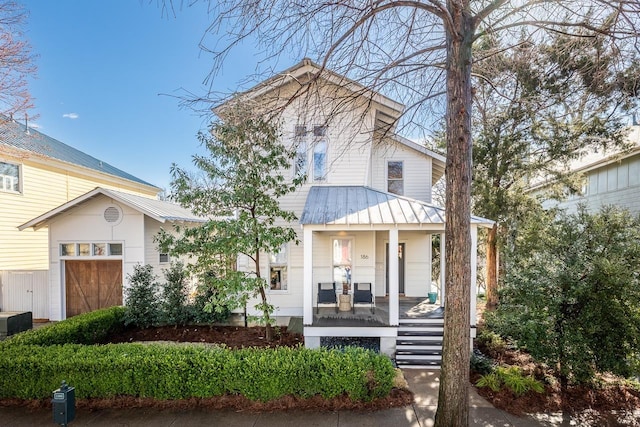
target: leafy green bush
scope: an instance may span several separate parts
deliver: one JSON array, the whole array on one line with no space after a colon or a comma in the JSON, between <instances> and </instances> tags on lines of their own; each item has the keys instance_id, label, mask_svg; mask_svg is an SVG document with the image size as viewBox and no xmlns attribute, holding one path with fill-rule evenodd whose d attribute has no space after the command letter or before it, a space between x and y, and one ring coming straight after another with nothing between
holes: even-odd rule
<instances>
[{"instance_id":1,"label":"leafy green bush","mask_svg":"<svg viewBox=\"0 0 640 427\"><path fill-rule=\"evenodd\" d=\"M494 332L489 330L484 330L479 333L476 339L476 343L481 351L487 354L491 357L495 357L501 353L507 348L507 344L501 336Z\"/></svg>"},{"instance_id":2,"label":"leafy green bush","mask_svg":"<svg viewBox=\"0 0 640 427\"><path fill-rule=\"evenodd\" d=\"M229 316L231 312L228 308L222 305L212 306L217 299L213 298L214 294L214 290L208 287L204 286L197 290L194 300L194 303L187 306L187 310L189 314L189 321L198 324L209 324L226 320Z\"/></svg>"},{"instance_id":3,"label":"leafy green bush","mask_svg":"<svg viewBox=\"0 0 640 427\"><path fill-rule=\"evenodd\" d=\"M492 372L482 376L475 384L479 387L489 387L492 391L497 392L504 386L513 392L517 397L531 391L538 393L544 393L544 385L532 376L524 376L521 369L515 365L510 367L498 367Z\"/></svg>"},{"instance_id":4,"label":"leafy green bush","mask_svg":"<svg viewBox=\"0 0 640 427\"><path fill-rule=\"evenodd\" d=\"M153 273L153 267L150 265L135 265L133 274L128 276L129 286L125 291L126 298L125 303L126 307L124 321L125 325L133 325L142 328L153 326L158 324L160 319L160 305L158 297L158 285L156 281L157 277Z\"/></svg>"},{"instance_id":5,"label":"leafy green bush","mask_svg":"<svg viewBox=\"0 0 640 427\"><path fill-rule=\"evenodd\" d=\"M518 231L519 239L512 247L499 307L494 314L486 317L486 325L503 336L507 336L529 352L536 360L554 368L563 388L570 383L590 383L597 372L609 372L625 377L637 373L640 350L640 251L640 217L632 217L629 212L607 207L596 213L589 213L583 206L573 215L560 215L549 224L521 227Z\"/></svg>"},{"instance_id":6,"label":"leafy green bush","mask_svg":"<svg viewBox=\"0 0 640 427\"><path fill-rule=\"evenodd\" d=\"M112 307L78 315L57 323L37 329L17 334L2 342L0 346L29 345L37 345L46 346L71 343L76 344L93 344L101 341L110 335L124 329L123 321L125 309L121 307Z\"/></svg>"},{"instance_id":7,"label":"leafy green bush","mask_svg":"<svg viewBox=\"0 0 640 427\"><path fill-rule=\"evenodd\" d=\"M343 351L320 349L290 348L233 350L196 344L188 345L174 345L112 344L97 346L69 344L52 346L14 345L6 346L0 354L0 398L46 399L63 379L75 387L77 398L98 398L118 396L132 396L162 399L183 399L193 397L210 397L228 394L241 394L252 400L267 401L288 395L307 397L318 395L329 398L345 395L352 399L368 401L374 398L388 395L393 384L394 370L391 361L386 357L367 350L352 348Z\"/></svg>"},{"instance_id":8,"label":"leafy green bush","mask_svg":"<svg viewBox=\"0 0 640 427\"><path fill-rule=\"evenodd\" d=\"M471 355L470 361L471 369L475 372L484 375L492 373L494 369L494 363L492 359L486 356L480 351L478 349L474 349L473 353Z\"/></svg>"},{"instance_id":9,"label":"leafy green bush","mask_svg":"<svg viewBox=\"0 0 640 427\"><path fill-rule=\"evenodd\" d=\"M161 323L173 325L184 325L190 322L190 314L187 305L187 275L182 262L172 263L170 268L164 271L165 282L162 286L162 299L160 304L161 310L160 318Z\"/></svg>"}]
</instances>

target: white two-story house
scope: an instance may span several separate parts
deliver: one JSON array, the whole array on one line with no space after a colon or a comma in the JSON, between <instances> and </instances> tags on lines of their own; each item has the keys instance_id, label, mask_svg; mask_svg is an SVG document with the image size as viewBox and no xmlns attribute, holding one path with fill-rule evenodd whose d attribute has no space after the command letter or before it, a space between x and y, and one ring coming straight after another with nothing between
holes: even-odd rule
<instances>
[{"instance_id":1,"label":"white two-story house","mask_svg":"<svg viewBox=\"0 0 640 427\"><path fill-rule=\"evenodd\" d=\"M378 93L369 91L362 85L305 60L221 105L216 111L224 118L224 110L234 103L250 102L272 111L280 111L283 136L298 152L290 168L290 176L305 172L308 180L298 191L281 199L281 206L298 214L299 222L291 225L297 230L301 243L284 245L279 253L267 255L261 261L263 277L270 277L269 301L277 307L276 317L302 317L306 347L319 347L327 337L367 337L378 341L382 352L396 356L397 362L425 366L439 366L443 324L441 305L426 303L432 282L432 245L434 235L440 235L440 244L444 245L445 209L431 204L432 186L444 175L445 157L394 133L395 124L403 112L403 105ZM478 227L490 225L492 221L471 217L472 248L471 313L472 337L475 331L476 251ZM370 289L373 304L365 303ZM357 303L364 290L365 304ZM331 291L336 294L335 303L331 297Z\"/></svg>"}]
</instances>

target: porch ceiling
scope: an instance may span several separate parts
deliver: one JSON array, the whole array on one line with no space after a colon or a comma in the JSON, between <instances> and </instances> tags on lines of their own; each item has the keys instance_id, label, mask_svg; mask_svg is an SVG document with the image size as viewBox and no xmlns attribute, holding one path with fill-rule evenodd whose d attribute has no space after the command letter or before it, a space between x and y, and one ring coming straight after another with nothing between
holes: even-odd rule
<instances>
[{"instance_id":1,"label":"porch ceiling","mask_svg":"<svg viewBox=\"0 0 640 427\"><path fill-rule=\"evenodd\" d=\"M421 201L376 190L362 186L315 186L310 189L300 221L302 225L322 224L333 225L374 225L413 224L417 225L440 224L445 224L445 209ZM471 216L471 223L482 225L491 225L492 221L483 218Z\"/></svg>"}]
</instances>

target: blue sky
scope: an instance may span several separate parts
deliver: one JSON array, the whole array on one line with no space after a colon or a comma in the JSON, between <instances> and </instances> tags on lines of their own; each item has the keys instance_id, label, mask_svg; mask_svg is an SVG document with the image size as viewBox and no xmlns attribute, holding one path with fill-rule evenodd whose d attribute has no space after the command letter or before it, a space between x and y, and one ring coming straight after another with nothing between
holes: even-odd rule
<instances>
[{"instance_id":1,"label":"blue sky","mask_svg":"<svg viewBox=\"0 0 640 427\"><path fill-rule=\"evenodd\" d=\"M182 88L201 95L206 90L203 82L211 68L211 55L200 51L198 45L211 20L204 2L181 8L178 0L175 16L164 14L156 1L132 0L89 1L83 0L21 0L30 15L24 31L37 57L38 74L30 84L30 90L35 99L34 113L39 116L33 123L42 132L155 185L168 188L170 180L170 167L173 162L184 168L192 169L191 156L200 150L196 135L205 125L201 116L179 105L177 98L162 94L177 95ZM223 92L234 91L242 79L254 72L257 60L250 44L235 51L225 63L224 73L214 80L212 89ZM278 67L284 69L297 62L299 58L291 58L290 62Z\"/></svg>"}]
</instances>

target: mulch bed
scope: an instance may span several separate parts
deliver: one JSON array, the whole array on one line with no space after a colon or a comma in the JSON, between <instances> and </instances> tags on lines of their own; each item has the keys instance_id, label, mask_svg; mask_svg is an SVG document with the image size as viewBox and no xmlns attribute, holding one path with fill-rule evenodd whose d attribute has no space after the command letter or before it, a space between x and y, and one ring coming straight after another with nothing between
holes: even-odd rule
<instances>
[{"instance_id":1,"label":"mulch bed","mask_svg":"<svg viewBox=\"0 0 640 427\"><path fill-rule=\"evenodd\" d=\"M111 408L148 408L186 410L192 409L227 410L250 412L267 412L295 410L318 411L358 410L374 411L397 407L402 407L412 404L414 399L413 393L408 389L393 388L389 396L368 402L354 401L345 396L328 399L317 396L306 399L293 396L287 396L267 402L257 402L238 395L229 395L212 398L197 398L174 400L162 400L124 396L106 399L76 399L76 407L92 410ZM182 327L167 326L144 329L130 328L121 333L112 336L102 344L117 343L159 341L210 343L224 344L233 349L252 347L271 348L282 346L296 347L304 343L303 335L288 332L286 327L274 328L275 341L269 342L265 339L265 327L215 326L201 325ZM51 407L51 399L26 400L16 399L1 399L0 406L18 406L28 409L42 409Z\"/></svg>"}]
</instances>

